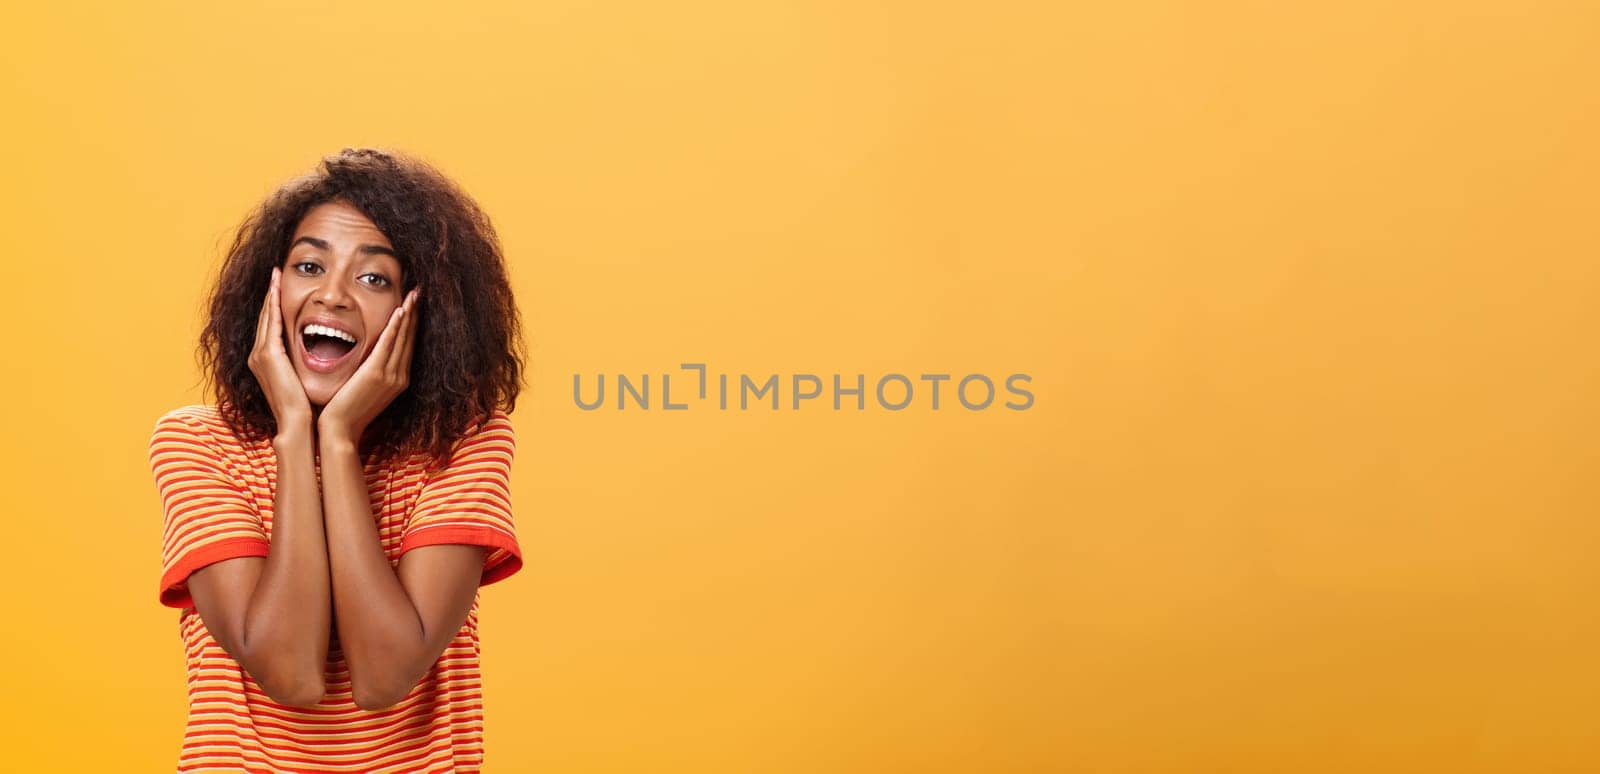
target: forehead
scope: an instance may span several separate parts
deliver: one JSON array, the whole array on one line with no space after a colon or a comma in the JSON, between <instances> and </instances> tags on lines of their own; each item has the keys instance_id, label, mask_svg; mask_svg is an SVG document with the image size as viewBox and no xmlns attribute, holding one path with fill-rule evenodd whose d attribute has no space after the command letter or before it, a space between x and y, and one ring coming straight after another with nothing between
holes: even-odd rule
<instances>
[{"instance_id":1,"label":"forehead","mask_svg":"<svg viewBox=\"0 0 1600 774\"><path fill-rule=\"evenodd\" d=\"M380 245L384 247L393 247L389 240L376 225L359 210L347 203L340 201L332 201L319 204L311 209L303 216L291 238L291 242L301 236L313 236L334 244L347 243L343 246L347 249L365 244Z\"/></svg>"}]
</instances>

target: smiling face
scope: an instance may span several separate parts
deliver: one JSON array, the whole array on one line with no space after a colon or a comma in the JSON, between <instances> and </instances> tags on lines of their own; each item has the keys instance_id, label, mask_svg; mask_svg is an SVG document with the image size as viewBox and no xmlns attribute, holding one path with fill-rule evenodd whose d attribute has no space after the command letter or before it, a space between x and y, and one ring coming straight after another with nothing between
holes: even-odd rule
<instances>
[{"instance_id":1,"label":"smiling face","mask_svg":"<svg viewBox=\"0 0 1600 774\"><path fill-rule=\"evenodd\" d=\"M373 350L394 309L401 304L403 281L400 264L388 238L360 210L340 200L321 204L308 211L293 232L280 281L281 309L288 341L287 351L312 406L326 405Z\"/></svg>"}]
</instances>

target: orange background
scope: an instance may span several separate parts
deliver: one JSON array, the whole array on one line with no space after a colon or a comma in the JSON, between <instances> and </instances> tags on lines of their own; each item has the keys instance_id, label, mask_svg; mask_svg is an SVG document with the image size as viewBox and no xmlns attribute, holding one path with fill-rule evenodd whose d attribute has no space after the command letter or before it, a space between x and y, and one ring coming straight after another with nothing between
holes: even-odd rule
<instances>
[{"instance_id":1,"label":"orange background","mask_svg":"<svg viewBox=\"0 0 1600 774\"><path fill-rule=\"evenodd\" d=\"M1600 11L1574 3L844 3L504 3L447 11L429 4L287 3L268 9L161 2L111 5L15 4L0 12L5 273L0 578L7 592L7 764L13 771L171 771L182 732L185 693L175 612L156 605L161 512L144 454L156 416L201 398L192 356L203 295L230 229L268 190L342 146L393 146L432 159L478 197L503 233L531 343L531 379L519 407L514 491L526 569L482 596L490 772L1570 772L1600 770L1596 496L1596 180L1600 178ZM910 410L578 411L571 375L662 373L692 360L725 374L1031 373L1032 410Z\"/></svg>"}]
</instances>

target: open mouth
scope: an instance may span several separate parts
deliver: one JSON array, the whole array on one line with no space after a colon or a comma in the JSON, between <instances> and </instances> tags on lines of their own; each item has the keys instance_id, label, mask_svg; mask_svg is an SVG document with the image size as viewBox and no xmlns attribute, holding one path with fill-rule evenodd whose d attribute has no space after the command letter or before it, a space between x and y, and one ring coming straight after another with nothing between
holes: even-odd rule
<instances>
[{"instance_id":1,"label":"open mouth","mask_svg":"<svg viewBox=\"0 0 1600 774\"><path fill-rule=\"evenodd\" d=\"M307 366L318 372L329 372L337 369L350 354L355 351L357 344L355 337L350 333L323 325L309 324L302 329L302 346Z\"/></svg>"}]
</instances>

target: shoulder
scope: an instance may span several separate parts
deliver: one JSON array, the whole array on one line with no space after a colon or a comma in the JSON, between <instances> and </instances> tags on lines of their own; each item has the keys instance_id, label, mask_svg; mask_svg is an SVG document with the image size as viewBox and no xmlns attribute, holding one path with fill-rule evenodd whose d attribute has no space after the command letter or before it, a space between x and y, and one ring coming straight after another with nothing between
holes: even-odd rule
<instances>
[{"instance_id":1,"label":"shoulder","mask_svg":"<svg viewBox=\"0 0 1600 774\"><path fill-rule=\"evenodd\" d=\"M220 409L216 406L204 404L193 404L172 409L161 416L158 420L158 424L180 422L186 423L203 422L212 422L221 423Z\"/></svg>"},{"instance_id":2,"label":"shoulder","mask_svg":"<svg viewBox=\"0 0 1600 774\"><path fill-rule=\"evenodd\" d=\"M196 434L204 432L216 425L222 425L220 413L215 406L201 405L197 404L175 408L161 415L155 422L153 434L157 438L164 434Z\"/></svg>"},{"instance_id":3,"label":"shoulder","mask_svg":"<svg viewBox=\"0 0 1600 774\"><path fill-rule=\"evenodd\" d=\"M457 443L456 447L458 451L462 448L497 442L514 444L514 427L509 415L503 409L495 409L487 415L470 425Z\"/></svg>"},{"instance_id":4,"label":"shoulder","mask_svg":"<svg viewBox=\"0 0 1600 774\"><path fill-rule=\"evenodd\" d=\"M464 444L480 447L486 445L502 444L514 447L515 441L514 427L509 415L504 410L496 409L470 428L463 439Z\"/></svg>"},{"instance_id":5,"label":"shoulder","mask_svg":"<svg viewBox=\"0 0 1600 774\"><path fill-rule=\"evenodd\" d=\"M509 415L502 410L496 409L469 427L461 438L456 441L448 459L432 467L435 472L478 467L485 463L508 467L515 452L515 434Z\"/></svg>"},{"instance_id":6,"label":"shoulder","mask_svg":"<svg viewBox=\"0 0 1600 774\"><path fill-rule=\"evenodd\" d=\"M151 452L155 453L166 445L203 446L222 454L241 452L245 446L222 417L218 406L197 404L172 409L160 416L155 422L150 441Z\"/></svg>"},{"instance_id":7,"label":"shoulder","mask_svg":"<svg viewBox=\"0 0 1600 774\"><path fill-rule=\"evenodd\" d=\"M514 427L509 415L503 409L495 409L486 417L475 424L467 435L472 436L484 433L503 433L509 435L514 434Z\"/></svg>"}]
</instances>

